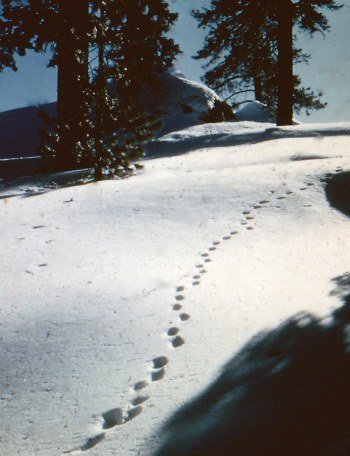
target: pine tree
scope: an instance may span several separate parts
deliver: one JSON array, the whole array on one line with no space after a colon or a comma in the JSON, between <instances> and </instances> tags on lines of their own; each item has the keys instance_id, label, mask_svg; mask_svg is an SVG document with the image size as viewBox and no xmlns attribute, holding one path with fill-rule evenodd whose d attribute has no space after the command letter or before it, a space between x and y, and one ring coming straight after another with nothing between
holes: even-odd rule
<instances>
[{"instance_id":1,"label":"pine tree","mask_svg":"<svg viewBox=\"0 0 350 456\"><path fill-rule=\"evenodd\" d=\"M195 58L200 59L204 58L209 60L204 67L207 71L203 80L214 89L225 95L227 100L243 93L252 93L255 99L266 104L272 112L278 111L278 73L283 77L281 70L287 66L282 64L284 53L279 56L281 49L281 44L286 37L285 30L287 5L290 0L283 1L279 0L212 0L209 8L193 11L193 15L198 21L198 27L208 30L203 48L197 54ZM322 7L337 9L338 5L332 0L302 0L293 5L292 18L292 25L298 24L301 30L314 34L318 29L323 31L328 30L329 26L326 17L318 10ZM288 88L292 87L294 109L298 112L304 108L308 112L312 109L320 109L326 106L320 100L321 93L315 93L309 88L302 87L300 77L296 75L290 75L290 63L289 63ZM294 37L292 33L292 53L289 52L289 62L291 58L293 62L308 62L310 56L293 46ZM283 98L282 86L280 82L280 94Z\"/></svg>"},{"instance_id":2,"label":"pine tree","mask_svg":"<svg viewBox=\"0 0 350 456\"><path fill-rule=\"evenodd\" d=\"M160 127L160 123L152 116L146 114L138 107L135 98L135 87L131 87L134 80L128 76L128 72L133 76L127 61L117 59L117 55L123 56L124 49L123 44L125 38L120 17L114 14L118 6L115 2L107 0L97 0L94 4L92 9L93 33L93 53L97 61L92 76L92 80L90 88L91 112L91 124L89 140L85 147L83 155L88 164L94 169L95 180L113 176L123 177L128 175L141 165L136 164L143 154L142 145L153 137L154 131ZM140 74L141 64L135 66L135 70Z\"/></svg>"},{"instance_id":3,"label":"pine tree","mask_svg":"<svg viewBox=\"0 0 350 456\"><path fill-rule=\"evenodd\" d=\"M15 59L16 55L24 56L29 49L38 52L44 52L50 47L52 51L52 56L49 65L58 67L57 108L57 120L46 119L54 133L49 135L47 151L56 150L59 167L63 169L74 167L77 163L76 156L82 134L82 120L87 111L84 96L85 91L88 84L88 34L89 4L88 0L73 2L66 0L4 0L0 25L0 72L5 66L17 71Z\"/></svg>"},{"instance_id":4,"label":"pine tree","mask_svg":"<svg viewBox=\"0 0 350 456\"><path fill-rule=\"evenodd\" d=\"M90 135L90 139L86 152L87 159L95 171L95 179L112 176L122 177L131 173L138 165L134 163L143 155L143 144L151 139L161 124L155 117L144 112L139 105L138 96L143 83L154 81L156 75L168 69L179 49L172 39L165 36L177 16L169 11L167 3L162 1L127 0L97 0L93 2L92 13L93 31L91 43L93 46L92 55L96 54L97 64L94 70L90 93L92 110L91 117L93 125Z\"/></svg>"}]
</instances>

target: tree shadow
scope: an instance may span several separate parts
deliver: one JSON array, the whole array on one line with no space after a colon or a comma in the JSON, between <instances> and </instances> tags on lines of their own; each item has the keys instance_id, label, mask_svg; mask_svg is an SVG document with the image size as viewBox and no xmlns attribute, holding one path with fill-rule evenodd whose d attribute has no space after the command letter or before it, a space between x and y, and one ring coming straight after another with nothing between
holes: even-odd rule
<instances>
[{"instance_id":1,"label":"tree shadow","mask_svg":"<svg viewBox=\"0 0 350 456\"><path fill-rule=\"evenodd\" d=\"M348 293L341 308L335 311L325 321L307 313L301 313L289 319L274 330L256 335L225 365L216 380L200 395L180 409L162 428L163 442L157 452L156 456L236 456L280 456L284 455L305 456L334 456L350 454L350 359L349 351L350 333L350 297L348 280L335 280L336 284Z\"/></svg>"},{"instance_id":2,"label":"tree shadow","mask_svg":"<svg viewBox=\"0 0 350 456\"><path fill-rule=\"evenodd\" d=\"M220 147L224 147L263 142L284 138L302 138L315 137L317 138L350 135L350 129L345 127L327 128L316 130L304 130L297 127L286 129L275 127L270 127L263 130L257 130L246 133L228 134L224 133L210 134L197 137L188 137L178 138L174 141L157 140L146 145L146 158L154 158L180 155L198 149L204 148L204 149Z\"/></svg>"},{"instance_id":3,"label":"tree shadow","mask_svg":"<svg viewBox=\"0 0 350 456\"><path fill-rule=\"evenodd\" d=\"M350 172L343 172L336 174L332 175L326 180L326 184L325 188L326 196L330 205L336 209L344 213L345 215L350 216Z\"/></svg>"}]
</instances>

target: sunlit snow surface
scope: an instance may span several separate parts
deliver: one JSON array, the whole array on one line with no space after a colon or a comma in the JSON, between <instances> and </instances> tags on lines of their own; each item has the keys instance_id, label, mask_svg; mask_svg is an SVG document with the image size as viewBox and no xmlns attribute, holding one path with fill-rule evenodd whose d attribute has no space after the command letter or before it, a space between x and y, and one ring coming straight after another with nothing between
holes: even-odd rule
<instances>
[{"instance_id":1,"label":"sunlit snow surface","mask_svg":"<svg viewBox=\"0 0 350 456\"><path fill-rule=\"evenodd\" d=\"M301 126L282 129L253 123L205 124L168 135L152 146L152 152L163 156L146 160L143 174L121 181L109 181L57 190L28 198L4 198L0 202L2 228L0 314L0 417L0 455L52 456L64 453L125 456L150 454L157 446L157 431L166 418L208 384L227 360L259 330L273 327L299 311L309 311L322 317L341 304L331 280L349 271L349 222L346 216L330 207L325 197L322 179L326 173L346 171L349 163L349 124Z\"/></svg>"}]
</instances>

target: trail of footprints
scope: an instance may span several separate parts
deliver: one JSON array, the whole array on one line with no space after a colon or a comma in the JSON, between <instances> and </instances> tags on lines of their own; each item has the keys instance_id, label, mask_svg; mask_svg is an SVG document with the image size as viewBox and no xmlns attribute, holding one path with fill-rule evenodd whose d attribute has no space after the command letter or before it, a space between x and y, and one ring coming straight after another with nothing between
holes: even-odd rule
<instances>
[{"instance_id":1,"label":"trail of footprints","mask_svg":"<svg viewBox=\"0 0 350 456\"><path fill-rule=\"evenodd\" d=\"M132 420L142 413L143 407L150 397L145 392L151 383L162 380L166 374L166 370L169 360L167 356L160 356L153 359L149 364L149 374L148 378L137 382L132 386L134 396L124 408L114 408L104 412L100 415L101 427L101 432L85 441L85 443L80 447L65 453L78 453L88 451L102 441L105 437L108 431L118 426L124 425ZM184 310L185 294L185 287L180 285L175 288L174 302L171 307L172 311L177 313L179 326L170 325L165 334L169 344L169 348L177 349L186 343L180 333L180 328L182 323L186 323L192 317ZM264 199L252 204L250 209L244 210L241 214L240 224L245 230L250 231L254 230L252 223L255 219L255 215L256 211L262 208L273 205L277 209L281 208L280 203L295 193L290 190L285 191L277 196L277 190L270 190L270 199ZM239 234L239 230L236 229L223 236L221 240L214 240L206 252L200 254L200 260L195 266L196 273L191 277L191 286L199 286L202 278L207 272L205 266L212 261L211 254L217 250L223 241L229 241L235 236ZM313 186L315 182L307 182L304 186L300 187L298 191L304 191ZM341 172L343 168L337 168L336 172ZM310 203L302 207L311 207Z\"/></svg>"}]
</instances>

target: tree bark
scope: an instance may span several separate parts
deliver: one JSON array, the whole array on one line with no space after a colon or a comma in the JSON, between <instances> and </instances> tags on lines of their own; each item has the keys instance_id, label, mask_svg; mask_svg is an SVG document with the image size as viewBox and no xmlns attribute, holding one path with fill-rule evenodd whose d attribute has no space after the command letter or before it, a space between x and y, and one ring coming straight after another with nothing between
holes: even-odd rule
<instances>
[{"instance_id":1,"label":"tree bark","mask_svg":"<svg viewBox=\"0 0 350 456\"><path fill-rule=\"evenodd\" d=\"M82 138L82 120L86 114L85 91L89 83L89 70L88 66L89 46L88 32L89 22L89 4L88 0L76 1L59 0L60 23L58 32L57 47L58 82L57 93L57 118L60 129L60 135L58 147L57 162L58 167L62 169L69 169L77 165L76 148L77 144Z\"/></svg>"},{"instance_id":2,"label":"tree bark","mask_svg":"<svg viewBox=\"0 0 350 456\"><path fill-rule=\"evenodd\" d=\"M261 102L263 102L263 95L262 82L260 76L255 76L254 79L254 86L255 100Z\"/></svg>"},{"instance_id":3,"label":"tree bark","mask_svg":"<svg viewBox=\"0 0 350 456\"><path fill-rule=\"evenodd\" d=\"M104 108L105 98L104 100L105 76L104 44L103 34L104 18L104 6L102 1L100 1L100 22L97 34L98 70L97 68L96 85L96 95L95 124L95 146L96 158L94 166L95 181L103 179L102 158L104 152L102 144L103 138Z\"/></svg>"},{"instance_id":4,"label":"tree bark","mask_svg":"<svg viewBox=\"0 0 350 456\"><path fill-rule=\"evenodd\" d=\"M293 94L294 90L293 75L293 4L291 0L277 1L278 29L278 96L277 119L277 125L281 126L293 124Z\"/></svg>"}]
</instances>

